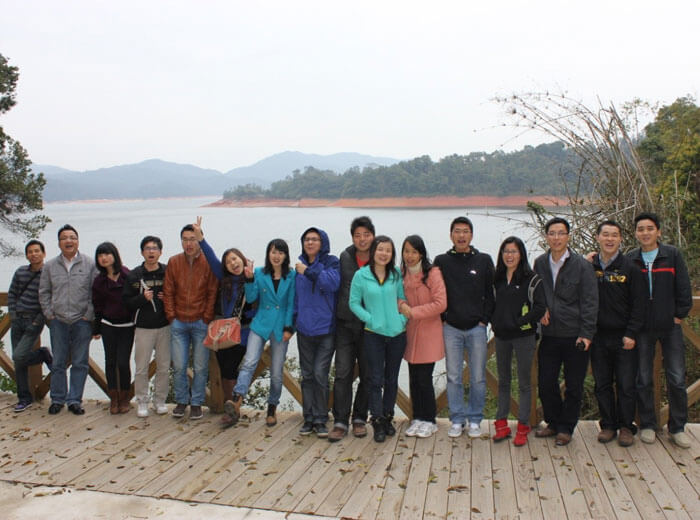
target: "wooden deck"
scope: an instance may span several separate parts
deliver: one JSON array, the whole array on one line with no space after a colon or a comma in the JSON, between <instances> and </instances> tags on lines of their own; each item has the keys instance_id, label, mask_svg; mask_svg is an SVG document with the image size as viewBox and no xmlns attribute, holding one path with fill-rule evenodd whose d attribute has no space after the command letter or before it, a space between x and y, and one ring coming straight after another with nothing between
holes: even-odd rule
<instances>
[{"instance_id":1,"label":"wooden deck","mask_svg":"<svg viewBox=\"0 0 700 520\"><path fill-rule=\"evenodd\" d=\"M398 423L399 433L382 444L349 436L339 443L299 435L300 413L282 412L276 427L266 428L262 412L253 412L236 427L223 431L217 426L219 415L208 414L200 421L177 420L168 415L138 419L134 411L127 415L110 416L105 402L87 401L85 416L77 417L64 410L58 416L47 415L47 403L38 403L22 414L12 413L15 396L0 393L0 480L105 491L119 494L169 498L347 518L407 519L422 518L542 518L559 520L565 518L700 518L700 423L687 428L694 442L690 450L677 449L663 433L654 445L638 443L624 450L614 442L604 446L596 441L597 427L594 422L581 423L569 447L557 448L551 439L531 439L526 448L514 448L510 442L494 443L486 438L472 440L464 436L455 440L446 437L448 422L442 418L439 432L429 440L404 437L405 422Z\"/></svg>"}]
</instances>

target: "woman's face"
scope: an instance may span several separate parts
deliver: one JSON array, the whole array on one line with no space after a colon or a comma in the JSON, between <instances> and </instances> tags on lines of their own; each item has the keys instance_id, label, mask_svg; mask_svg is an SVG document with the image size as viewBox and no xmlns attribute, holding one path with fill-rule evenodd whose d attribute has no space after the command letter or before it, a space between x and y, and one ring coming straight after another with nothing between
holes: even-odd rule
<instances>
[{"instance_id":1,"label":"woman's face","mask_svg":"<svg viewBox=\"0 0 700 520\"><path fill-rule=\"evenodd\" d=\"M226 257L225 262L225 266L228 272L234 275L242 275L244 268L244 263L242 259L233 252L229 252Z\"/></svg>"},{"instance_id":2,"label":"woman's face","mask_svg":"<svg viewBox=\"0 0 700 520\"><path fill-rule=\"evenodd\" d=\"M273 246L269 253L269 259L271 264L276 267L280 267L284 262L286 258L286 254L284 252L277 249Z\"/></svg>"},{"instance_id":3,"label":"woman's face","mask_svg":"<svg viewBox=\"0 0 700 520\"><path fill-rule=\"evenodd\" d=\"M101 253L97 255L98 264L102 267L106 269L112 268L114 264L114 257L112 253Z\"/></svg>"},{"instance_id":4,"label":"woman's face","mask_svg":"<svg viewBox=\"0 0 700 520\"><path fill-rule=\"evenodd\" d=\"M520 261L521 257L519 249L515 243L509 243L505 245L502 254L502 258L505 266L510 269L516 269Z\"/></svg>"},{"instance_id":5,"label":"woman's face","mask_svg":"<svg viewBox=\"0 0 700 520\"><path fill-rule=\"evenodd\" d=\"M386 266L391 260L393 250L392 246L390 242L380 242L377 246L374 256L374 261L375 265Z\"/></svg>"},{"instance_id":6,"label":"woman's face","mask_svg":"<svg viewBox=\"0 0 700 520\"><path fill-rule=\"evenodd\" d=\"M418 264L422 260L422 256L408 241L404 245L402 255L404 263L409 267L413 267Z\"/></svg>"}]
</instances>

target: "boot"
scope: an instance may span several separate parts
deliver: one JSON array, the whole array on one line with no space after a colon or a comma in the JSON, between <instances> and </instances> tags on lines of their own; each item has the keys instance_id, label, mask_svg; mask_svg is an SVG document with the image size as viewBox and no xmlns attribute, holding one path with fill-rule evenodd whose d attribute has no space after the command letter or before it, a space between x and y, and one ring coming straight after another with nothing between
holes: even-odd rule
<instances>
[{"instance_id":1,"label":"boot","mask_svg":"<svg viewBox=\"0 0 700 520\"><path fill-rule=\"evenodd\" d=\"M377 417L372 419L372 424L374 432L373 437L374 441L380 443L386 441L386 428L385 426L386 422L384 417Z\"/></svg>"},{"instance_id":2,"label":"boot","mask_svg":"<svg viewBox=\"0 0 700 520\"><path fill-rule=\"evenodd\" d=\"M108 393L110 400L110 414L119 414L119 394L118 390L114 389L108 389Z\"/></svg>"},{"instance_id":3,"label":"boot","mask_svg":"<svg viewBox=\"0 0 700 520\"><path fill-rule=\"evenodd\" d=\"M516 436L513 442L514 446L524 446L527 442L527 436L531 430L531 428L529 425L519 422L517 426Z\"/></svg>"},{"instance_id":4,"label":"boot","mask_svg":"<svg viewBox=\"0 0 700 520\"><path fill-rule=\"evenodd\" d=\"M226 414L230 416L233 421L233 424L237 423L240 417L240 409L242 402L242 396L234 391L232 400L224 402L224 409Z\"/></svg>"},{"instance_id":5,"label":"boot","mask_svg":"<svg viewBox=\"0 0 700 520\"><path fill-rule=\"evenodd\" d=\"M131 407L130 406L129 390L118 390L118 413L128 413Z\"/></svg>"},{"instance_id":6,"label":"boot","mask_svg":"<svg viewBox=\"0 0 700 520\"><path fill-rule=\"evenodd\" d=\"M277 424L277 420L275 415L276 409L276 405L270 404L268 404L266 421L266 425L269 427L275 426Z\"/></svg>"},{"instance_id":7,"label":"boot","mask_svg":"<svg viewBox=\"0 0 700 520\"><path fill-rule=\"evenodd\" d=\"M396 431L392 421L393 421L393 413L386 413L384 419L384 423L385 431L387 436L394 436L396 433Z\"/></svg>"},{"instance_id":8,"label":"boot","mask_svg":"<svg viewBox=\"0 0 700 520\"><path fill-rule=\"evenodd\" d=\"M494 422L496 432L492 439L496 442L501 441L507 438L511 437L511 428L509 427L506 419L499 419Z\"/></svg>"},{"instance_id":9,"label":"boot","mask_svg":"<svg viewBox=\"0 0 700 520\"><path fill-rule=\"evenodd\" d=\"M222 378L221 382L223 393L223 398L224 402L232 400L233 396L233 390L235 386L236 380L230 379L226 379Z\"/></svg>"}]
</instances>

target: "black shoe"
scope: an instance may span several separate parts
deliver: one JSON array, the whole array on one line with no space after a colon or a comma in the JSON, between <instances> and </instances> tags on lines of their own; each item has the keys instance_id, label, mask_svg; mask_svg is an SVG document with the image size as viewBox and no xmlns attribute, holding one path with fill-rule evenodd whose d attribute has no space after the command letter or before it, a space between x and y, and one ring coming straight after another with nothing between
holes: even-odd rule
<instances>
[{"instance_id":1,"label":"black shoe","mask_svg":"<svg viewBox=\"0 0 700 520\"><path fill-rule=\"evenodd\" d=\"M176 418L180 418L184 417L187 408L187 404L178 403L174 408L172 411L172 416Z\"/></svg>"},{"instance_id":2,"label":"black shoe","mask_svg":"<svg viewBox=\"0 0 700 520\"><path fill-rule=\"evenodd\" d=\"M314 430L319 438L327 438L329 433L327 428L325 424L321 423L318 423L314 425Z\"/></svg>"},{"instance_id":3,"label":"black shoe","mask_svg":"<svg viewBox=\"0 0 700 520\"><path fill-rule=\"evenodd\" d=\"M62 409L64 404L52 403L48 409L48 413L52 415L58 414Z\"/></svg>"},{"instance_id":4,"label":"black shoe","mask_svg":"<svg viewBox=\"0 0 700 520\"><path fill-rule=\"evenodd\" d=\"M372 422L373 430L374 430L373 437L374 441L380 443L386 441L386 425L385 427L386 421L382 416L377 418L373 418Z\"/></svg>"},{"instance_id":5,"label":"black shoe","mask_svg":"<svg viewBox=\"0 0 700 520\"><path fill-rule=\"evenodd\" d=\"M86 412L85 411L80 404L76 403L75 403L68 405L68 408L73 414L78 415L82 415Z\"/></svg>"},{"instance_id":6,"label":"black shoe","mask_svg":"<svg viewBox=\"0 0 700 520\"><path fill-rule=\"evenodd\" d=\"M308 421L306 421L302 426L299 431L300 434L306 436L311 434L314 430L314 426L312 422Z\"/></svg>"},{"instance_id":7,"label":"black shoe","mask_svg":"<svg viewBox=\"0 0 700 520\"><path fill-rule=\"evenodd\" d=\"M392 422L393 418L393 415L386 414L384 423L385 429L385 431L387 436L393 436L397 433L396 432L395 428Z\"/></svg>"},{"instance_id":8,"label":"black shoe","mask_svg":"<svg viewBox=\"0 0 700 520\"><path fill-rule=\"evenodd\" d=\"M38 349L41 354L42 360L46 365L49 371L52 369L53 357L50 351L47 347L41 347Z\"/></svg>"}]
</instances>

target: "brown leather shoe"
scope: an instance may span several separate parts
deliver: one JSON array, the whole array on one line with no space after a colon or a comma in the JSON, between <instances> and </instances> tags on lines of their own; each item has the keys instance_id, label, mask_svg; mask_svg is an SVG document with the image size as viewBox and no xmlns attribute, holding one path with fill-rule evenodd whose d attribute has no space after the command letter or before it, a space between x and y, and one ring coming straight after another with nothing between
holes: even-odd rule
<instances>
[{"instance_id":1,"label":"brown leather shoe","mask_svg":"<svg viewBox=\"0 0 700 520\"><path fill-rule=\"evenodd\" d=\"M355 437L361 438L366 436L367 434L367 429L366 424L362 423L353 423L352 426L352 432Z\"/></svg>"},{"instance_id":2,"label":"brown leather shoe","mask_svg":"<svg viewBox=\"0 0 700 520\"><path fill-rule=\"evenodd\" d=\"M559 432L556 436L555 444L558 446L565 446L569 444L571 440L572 436L570 434L563 432Z\"/></svg>"},{"instance_id":3,"label":"brown leather shoe","mask_svg":"<svg viewBox=\"0 0 700 520\"><path fill-rule=\"evenodd\" d=\"M115 389L110 389L108 392L110 399L110 414L114 415L119 413L119 391Z\"/></svg>"},{"instance_id":4,"label":"brown leather shoe","mask_svg":"<svg viewBox=\"0 0 700 520\"><path fill-rule=\"evenodd\" d=\"M607 429L602 429L599 433L597 437L598 442L603 443L607 443L611 441L615 438L617 434L615 430Z\"/></svg>"},{"instance_id":5,"label":"brown leather shoe","mask_svg":"<svg viewBox=\"0 0 700 520\"><path fill-rule=\"evenodd\" d=\"M131 407L130 405L129 392L128 390L118 390L118 402L119 400L118 408L118 412L121 414L130 412Z\"/></svg>"},{"instance_id":6,"label":"brown leather shoe","mask_svg":"<svg viewBox=\"0 0 700 520\"><path fill-rule=\"evenodd\" d=\"M268 404L266 420L266 425L269 427L275 426L277 424L276 413L276 405Z\"/></svg>"},{"instance_id":7,"label":"brown leather shoe","mask_svg":"<svg viewBox=\"0 0 700 520\"><path fill-rule=\"evenodd\" d=\"M622 427L619 432L618 440L618 444L623 447L627 447L631 446L634 442L634 435L630 429Z\"/></svg>"},{"instance_id":8,"label":"brown leather shoe","mask_svg":"<svg viewBox=\"0 0 700 520\"><path fill-rule=\"evenodd\" d=\"M548 425L543 427L539 428L535 431L535 437L541 438L550 437L557 435L557 432L549 426Z\"/></svg>"},{"instance_id":9,"label":"brown leather shoe","mask_svg":"<svg viewBox=\"0 0 700 520\"><path fill-rule=\"evenodd\" d=\"M329 431L328 438L329 442L337 442L341 440L347 433L347 429L340 426L334 426L330 432Z\"/></svg>"}]
</instances>

